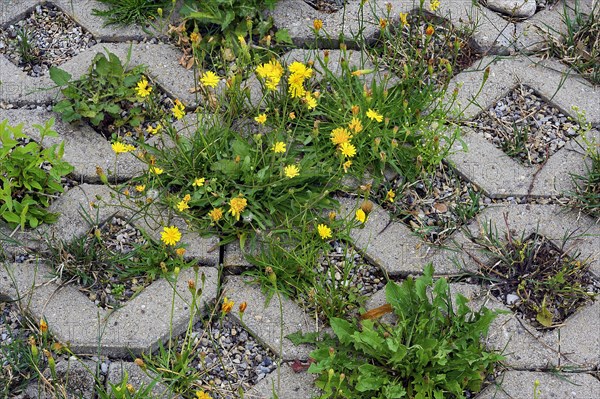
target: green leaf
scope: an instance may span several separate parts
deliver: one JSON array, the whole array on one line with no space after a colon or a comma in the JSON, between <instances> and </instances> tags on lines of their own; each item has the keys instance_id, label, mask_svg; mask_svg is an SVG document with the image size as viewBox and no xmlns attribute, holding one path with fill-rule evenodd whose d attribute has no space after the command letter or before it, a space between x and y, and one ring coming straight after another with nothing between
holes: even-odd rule
<instances>
[{"instance_id":1,"label":"green leaf","mask_svg":"<svg viewBox=\"0 0 600 399\"><path fill-rule=\"evenodd\" d=\"M348 321L338 318L332 318L330 321L331 328L333 329L337 336L339 340L343 343L348 343L352 341L352 335L356 330Z\"/></svg>"},{"instance_id":2,"label":"green leaf","mask_svg":"<svg viewBox=\"0 0 600 399\"><path fill-rule=\"evenodd\" d=\"M294 345L307 344L307 343L311 344L317 342L320 336L320 333L314 332L304 334L300 331L285 336L285 338L289 339Z\"/></svg>"},{"instance_id":3,"label":"green leaf","mask_svg":"<svg viewBox=\"0 0 600 399\"><path fill-rule=\"evenodd\" d=\"M546 299L545 296L542 302L541 308L539 308L536 316L536 320L545 327L551 327L553 324L553 316L551 312L547 309L546 304Z\"/></svg>"},{"instance_id":4,"label":"green leaf","mask_svg":"<svg viewBox=\"0 0 600 399\"><path fill-rule=\"evenodd\" d=\"M50 77L53 82L58 86L64 86L68 84L72 76L67 72L59 68L55 67L51 67L49 70Z\"/></svg>"},{"instance_id":5,"label":"green leaf","mask_svg":"<svg viewBox=\"0 0 600 399\"><path fill-rule=\"evenodd\" d=\"M289 44L293 44L293 41L287 29L279 29L275 34L275 38L277 42L282 43Z\"/></svg>"}]
</instances>

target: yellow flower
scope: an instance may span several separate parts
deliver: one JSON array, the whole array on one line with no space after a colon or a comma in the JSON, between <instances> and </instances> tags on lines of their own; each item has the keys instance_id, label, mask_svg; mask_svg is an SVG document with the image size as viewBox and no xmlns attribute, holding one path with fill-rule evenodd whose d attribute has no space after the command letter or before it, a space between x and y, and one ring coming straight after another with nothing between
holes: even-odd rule
<instances>
[{"instance_id":1,"label":"yellow flower","mask_svg":"<svg viewBox=\"0 0 600 399\"><path fill-rule=\"evenodd\" d=\"M113 150L116 154L122 153L126 153L135 150L134 146L130 144L124 144L118 141L113 143L112 142L111 146Z\"/></svg>"},{"instance_id":2,"label":"yellow flower","mask_svg":"<svg viewBox=\"0 0 600 399\"><path fill-rule=\"evenodd\" d=\"M322 239L332 238L331 230L327 225L323 224L319 224L317 227L318 233L321 238Z\"/></svg>"},{"instance_id":3,"label":"yellow flower","mask_svg":"<svg viewBox=\"0 0 600 399\"><path fill-rule=\"evenodd\" d=\"M284 172L285 176L289 178L293 178L299 175L299 168L295 165L289 165L284 168Z\"/></svg>"},{"instance_id":4,"label":"yellow flower","mask_svg":"<svg viewBox=\"0 0 600 399\"><path fill-rule=\"evenodd\" d=\"M316 19L314 20L313 21L313 26L315 30L316 31L318 32L323 26L323 21L320 19Z\"/></svg>"},{"instance_id":5,"label":"yellow flower","mask_svg":"<svg viewBox=\"0 0 600 399\"><path fill-rule=\"evenodd\" d=\"M164 171L164 170L158 167L151 167L150 169L152 173L157 174L155 175L159 175L163 173Z\"/></svg>"},{"instance_id":6,"label":"yellow flower","mask_svg":"<svg viewBox=\"0 0 600 399\"><path fill-rule=\"evenodd\" d=\"M183 257L186 251L186 249L184 248L177 248L175 251L175 252L178 256Z\"/></svg>"},{"instance_id":7,"label":"yellow flower","mask_svg":"<svg viewBox=\"0 0 600 399\"><path fill-rule=\"evenodd\" d=\"M196 399L212 399L211 396L203 391L196 391Z\"/></svg>"},{"instance_id":8,"label":"yellow flower","mask_svg":"<svg viewBox=\"0 0 600 399\"><path fill-rule=\"evenodd\" d=\"M362 223L365 223L367 219L367 215L366 214L361 208L357 209L355 214L356 220L357 220Z\"/></svg>"},{"instance_id":9,"label":"yellow flower","mask_svg":"<svg viewBox=\"0 0 600 399\"><path fill-rule=\"evenodd\" d=\"M332 129L331 136L331 141L332 141L334 145L340 145L340 144L349 142L351 138L351 135L346 128L340 127L333 130Z\"/></svg>"},{"instance_id":10,"label":"yellow flower","mask_svg":"<svg viewBox=\"0 0 600 399\"><path fill-rule=\"evenodd\" d=\"M378 122L382 122L383 120L383 116L376 111L372 109L368 109L366 116L371 120L375 120Z\"/></svg>"},{"instance_id":11,"label":"yellow flower","mask_svg":"<svg viewBox=\"0 0 600 399\"><path fill-rule=\"evenodd\" d=\"M379 23L379 25L381 29L385 29L386 25L387 27L388 21L387 19L380 18Z\"/></svg>"},{"instance_id":12,"label":"yellow flower","mask_svg":"<svg viewBox=\"0 0 600 399\"><path fill-rule=\"evenodd\" d=\"M220 220L222 218L223 214L223 212L221 208L213 208L208 214L211 219L215 222Z\"/></svg>"},{"instance_id":13,"label":"yellow flower","mask_svg":"<svg viewBox=\"0 0 600 399\"><path fill-rule=\"evenodd\" d=\"M272 151L276 153L285 153L286 151L286 144L283 142L276 142L272 147Z\"/></svg>"},{"instance_id":14,"label":"yellow flower","mask_svg":"<svg viewBox=\"0 0 600 399\"><path fill-rule=\"evenodd\" d=\"M190 35L190 41L195 44L199 42L201 39L201 38L198 32L192 32Z\"/></svg>"},{"instance_id":15,"label":"yellow flower","mask_svg":"<svg viewBox=\"0 0 600 399\"><path fill-rule=\"evenodd\" d=\"M170 245L174 246L178 242L179 242L181 238L181 234L179 230L176 226L172 226L168 227L164 227L162 232L161 233L161 239L166 245Z\"/></svg>"},{"instance_id":16,"label":"yellow flower","mask_svg":"<svg viewBox=\"0 0 600 399\"><path fill-rule=\"evenodd\" d=\"M348 160L343 163L344 172L347 173L348 169L351 167L352 163L352 161L350 160Z\"/></svg>"},{"instance_id":17,"label":"yellow flower","mask_svg":"<svg viewBox=\"0 0 600 399\"><path fill-rule=\"evenodd\" d=\"M358 105L354 105L351 107L351 111L354 116L358 115L359 111L360 113L360 107Z\"/></svg>"},{"instance_id":18,"label":"yellow flower","mask_svg":"<svg viewBox=\"0 0 600 399\"><path fill-rule=\"evenodd\" d=\"M311 110L317 107L317 101L315 97L314 98L310 92L307 92L304 98L304 101L308 109Z\"/></svg>"},{"instance_id":19,"label":"yellow flower","mask_svg":"<svg viewBox=\"0 0 600 399\"><path fill-rule=\"evenodd\" d=\"M41 333L44 334L48 331L48 326L45 320L43 319L41 319L39 324L39 328Z\"/></svg>"},{"instance_id":20,"label":"yellow flower","mask_svg":"<svg viewBox=\"0 0 600 399\"><path fill-rule=\"evenodd\" d=\"M150 125L148 125L147 129L146 129L148 133L153 134L153 135L158 133L162 128L162 126L159 122L154 128Z\"/></svg>"},{"instance_id":21,"label":"yellow flower","mask_svg":"<svg viewBox=\"0 0 600 399\"><path fill-rule=\"evenodd\" d=\"M386 196L386 200L390 202L394 202L394 199L396 195L391 189L387 192Z\"/></svg>"},{"instance_id":22,"label":"yellow flower","mask_svg":"<svg viewBox=\"0 0 600 399\"><path fill-rule=\"evenodd\" d=\"M184 210L189 209L188 201L184 200L181 200L177 205L177 209L181 212L186 211Z\"/></svg>"},{"instance_id":23,"label":"yellow flower","mask_svg":"<svg viewBox=\"0 0 600 399\"><path fill-rule=\"evenodd\" d=\"M307 93L303 85L305 79L299 74L292 74L288 79L288 83L289 85L288 90L292 98L298 98L302 97Z\"/></svg>"},{"instance_id":24,"label":"yellow flower","mask_svg":"<svg viewBox=\"0 0 600 399\"><path fill-rule=\"evenodd\" d=\"M288 116L291 119L289 120L294 120L296 117L295 112L290 112Z\"/></svg>"},{"instance_id":25,"label":"yellow flower","mask_svg":"<svg viewBox=\"0 0 600 399\"><path fill-rule=\"evenodd\" d=\"M431 36L433 35L435 31L433 26L431 25L430 25L426 28L425 32L427 36Z\"/></svg>"},{"instance_id":26,"label":"yellow flower","mask_svg":"<svg viewBox=\"0 0 600 399\"><path fill-rule=\"evenodd\" d=\"M234 301L229 300L227 297L224 297L222 306L221 307L221 311L225 314L229 313L232 309L234 305Z\"/></svg>"},{"instance_id":27,"label":"yellow flower","mask_svg":"<svg viewBox=\"0 0 600 399\"><path fill-rule=\"evenodd\" d=\"M273 59L269 63L265 63L258 66L256 70L257 75L265 81L265 86L270 90L275 90L284 72L283 68L279 62Z\"/></svg>"},{"instance_id":28,"label":"yellow flower","mask_svg":"<svg viewBox=\"0 0 600 399\"><path fill-rule=\"evenodd\" d=\"M354 117L353 118L349 124L348 125L349 129L353 130L355 134L356 134L362 131L363 128L362 123L359 118Z\"/></svg>"},{"instance_id":29,"label":"yellow flower","mask_svg":"<svg viewBox=\"0 0 600 399\"><path fill-rule=\"evenodd\" d=\"M193 184L191 184L195 187L201 187L203 186L205 182L205 178L195 178Z\"/></svg>"},{"instance_id":30,"label":"yellow flower","mask_svg":"<svg viewBox=\"0 0 600 399\"><path fill-rule=\"evenodd\" d=\"M440 1L438 0L430 0L430 10L433 12L437 10L440 6Z\"/></svg>"},{"instance_id":31,"label":"yellow flower","mask_svg":"<svg viewBox=\"0 0 600 399\"><path fill-rule=\"evenodd\" d=\"M405 26L409 26L408 19L407 21L408 15L408 13L401 13L403 12L399 13L400 21L403 27Z\"/></svg>"},{"instance_id":32,"label":"yellow flower","mask_svg":"<svg viewBox=\"0 0 600 399\"><path fill-rule=\"evenodd\" d=\"M262 113L255 117L254 120L260 124L264 124L266 122L267 118L266 114L264 113Z\"/></svg>"},{"instance_id":33,"label":"yellow flower","mask_svg":"<svg viewBox=\"0 0 600 399\"><path fill-rule=\"evenodd\" d=\"M142 76L142 78L137 84L136 91L138 96L144 98L150 95L152 89L153 88L148 86L148 82L146 78Z\"/></svg>"},{"instance_id":34,"label":"yellow flower","mask_svg":"<svg viewBox=\"0 0 600 399\"><path fill-rule=\"evenodd\" d=\"M204 86L215 88L218 84L220 79L214 72L210 71L206 71L203 75L200 81Z\"/></svg>"},{"instance_id":35,"label":"yellow flower","mask_svg":"<svg viewBox=\"0 0 600 399\"><path fill-rule=\"evenodd\" d=\"M291 64L288 68L291 74L294 75L298 76L302 81L311 77L313 73L313 70L302 63L296 61Z\"/></svg>"},{"instance_id":36,"label":"yellow flower","mask_svg":"<svg viewBox=\"0 0 600 399\"><path fill-rule=\"evenodd\" d=\"M343 142L340 146L341 153L346 157L351 158L355 156L356 154L356 150L355 146L348 142Z\"/></svg>"},{"instance_id":37,"label":"yellow flower","mask_svg":"<svg viewBox=\"0 0 600 399\"><path fill-rule=\"evenodd\" d=\"M185 109L182 103L177 99L176 98L174 107L171 110L173 114L176 119L182 119L185 115Z\"/></svg>"},{"instance_id":38,"label":"yellow flower","mask_svg":"<svg viewBox=\"0 0 600 399\"><path fill-rule=\"evenodd\" d=\"M136 185L135 188L135 190L139 192L143 192L144 191L146 186L144 185Z\"/></svg>"},{"instance_id":39,"label":"yellow flower","mask_svg":"<svg viewBox=\"0 0 600 399\"><path fill-rule=\"evenodd\" d=\"M237 221L239 221L241 214L246 207L247 205L247 201L245 198L239 197L234 197L236 198L232 198L229 202L230 208L229 212L235 217Z\"/></svg>"}]
</instances>

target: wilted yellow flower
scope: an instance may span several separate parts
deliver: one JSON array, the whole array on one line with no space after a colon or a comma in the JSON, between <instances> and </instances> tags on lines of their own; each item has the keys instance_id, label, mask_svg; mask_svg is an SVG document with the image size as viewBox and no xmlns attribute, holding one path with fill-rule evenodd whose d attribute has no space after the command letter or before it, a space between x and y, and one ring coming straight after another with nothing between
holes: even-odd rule
<instances>
[{"instance_id":1,"label":"wilted yellow flower","mask_svg":"<svg viewBox=\"0 0 600 399\"><path fill-rule=\"evenodd\" d=\"M352 161L350 160L348 160L343 163L344 172L347 173L348 169L351 167L352 163Z\"/></svg>"},{"instance_id":2,"label":"wilted yellow flower","mask_svg":"<svg viewBox=\"0 0 600 399\"><path fill-rule=\"evenodd\" d=\"M386 196L386 200L390 202L394 202L394 199L396 195L394 191L390 189L387 193Z\"/></svg>"},{"instance_id":3,"label":"wilted yellow flower","mask_svg":"<svg viewBox=\"0 0 600 399\"><path fill-rule=\"evenodd\" d=\"M323 21L320 19L317 19L313 20L313 25L314 29L318 32L323 26Z\"/></svg>"},{"instance_id":4,"label":"wilted yellow flower","mask_svg":"<svg viewBox=\"0 0 600 399\"><path fill-rule=\"evenodd\" d=\"M244 313L247 307L247 302L243 301L245 302L242 302L239 306L239 311L240 313Z\"/></svg>"},{"instance_id":5,"label":"wilted yellow flower","mask_svg":"<svg viewBox=\"0 0 600 399\"><path fill-rule=\"evenodd\" d=\"M284 168L284 172L285 176L289 178L293 178L299 175L299 168L295 165L289 165Z\"/></svg>"},{"instance_id":6,"label":"wilted yellow flower","mask_svg":"<svg viewBox=\"0 0 600 399\"><path fill-rule=\"evenodd\" d=\"M261 113L263 114L260 114L254 118L255 121L261 124L264 124L266 122L267 118L267 117L265 113Z\"/></svg>"},{"instance_id":7,"label":"wilted yellow flower","mask_svg":"<svg viewBox=\"0 0 600 399\"><path fill-rule=\"evenodd\" d=\"M375 120L378 122L382 122L383 120L383 116L376 111L372 109L368 109L366 116L371 120Z\"/></svg>"},{"instance_id":8,"label":"wilted yellow flower","mask_svg":"<svg viewBox=\"0 0 600 399\"><path fill-rule=\"evenodd\" d=\"M327 225L323 224L319 224L317 227L317 229L319 236L323 239L331 238L332 237L331 230Z\"/></svg>"},{"instance_id":9,"label":"wilted yellow flower","mask_svg":"<svg viewBox=\"0 0 600 399\"><path fill-rule=\"evenodd\" d=\"M175 252L178 256L183 257L186 251L186 249L184 248L177 248L175 251Z\"/></svg>"},{"instance_id":10,"label":"wilted yellow flower","mask_svg":"<svg viewBox=\"0 0 600 399\"><path fill-rule=\"evenodd\" d=\"M295 112L290 112L288 116L291 119L289 120L294 120L296 117Z\"/></svg>"},{"instance_id":11,"label":"wilted yellow flower","mask_svg":"<svg viewBox=\"0 0 600 399\"><path fill-rule=\"evenodd\" d=\"M182 119L185 115L185 108L181 102L177 99L176 98L174 106L171 110L173 114L176 119Z\"/></svg>"},{"instance_id":12,"label":"wilted yellow flower","mask_svg":"<svg viewBox=\"0 0 600 399\"><path fill-rule=\"evenodd\" d=\"M356 154L356 150L355 146L348 142L343 142L340 146L341 153L346 157L351 158L355 156Z\"/></svg>"},{"instance_id":13,"label":"wilted yellow flower","mask_svg":"<svg viewBox=\"0 0 600 399\"><path fill-rule=\"evenodd\" d=\"M428 26L425 31L426 35L428 36L432 36L434 34L435 30L433 26L432 25L428 25Z\"/></svg>"},{"instance_id":14,"label":"wilted yellow flower","mask_svg":"<svg viewBox=\"0 0 600 399\"><path fill-rule=\"evenodd\" d=\"M179 242L181 238L181 234L179 230L176 226L172 226L168 227L164 227L162 232L161 233L161 239L166 245L170 245L174 246L178 242Z\"/></svg>"},{"instance_id":15,"label":"wilted yellow flower","mask_svg":"<svg viewBox=\"0 0 600 399\"><path fill-rule=\"evenodd\" d=\"M346 128L340 127L339 128L333 129L331 133L331 141L332 141L334 145L340 145L340 144L349 142L351 138L351 135Z\"/></svg>"},{"instance_id":16,"label":"wilted yellow flower","mask_svg":"<svg viewBox=\"0 0 600 399\"><path fill-rule=\"evenodd\" d=\"M140 358L136 358L134 361L134 363L138 366L143 369L146 369L146 365L144 361Z\"/></svg>"},{"instance_id":17,"label":"wilted yellow flower","mask_svg":"<svg viewBox=\"0 0 600 399\"><path fill-rule=\"evenodd\" d=\"M210 71L206 71L203 75L200 81L204 86L215 88L218 84L220 79L214 72Z\"/></svg>"},{"instance_id":18,"label":"wilted yellow flower","mask_svg":"<svg viewBox=\"0 0 600 399\"><path fill-rule=\"evenodd\" d=\"M138 96L144 98L150 95L152 89L153 88L148 86L148 82L146 78L142 77L140 81L137 83L136 92Z\"/></svg>"},{"instance_id":19,"label":"wilted yellow flower","mask_svg":"<svg viewBox=\"0 0 600 399\"><path fill-rule=\"evenodd\" d=\"M247 205L247 201L245 198L239 197L234 197L236 198L232 198L229 202L230 208L229 212L239 221L242 212L243 212Z\"/></svg>"},{"instance_id":20,"label":"wilted yellow flower","mask_svg":"<svg viewBox=\"0 0 600 399\"><path fill-rule=\"evenodd\" d=\"M224 297L222 306L221 307L222 312L225 314L229 313L232 309L234 305L234 301L229 300L227 297Z\"/></svg>"},{"instance_id":21,"label":"wilted yellow flower","mask_svg":"<svg viewBox=\"0 0 600 399\"><path fill-rule=\"evenodd\" d=\"M195 178L193 184L191 184L195 187L201 187L203 186L205 182L205 178Z\"/></svg>"},{"instance_id":22,"label":"wilted yellow flower","mask_svg":"<svg viewBox=\"0 0 600 399\"><path fill-rule=\"evenodd\" d=\"M223 214L223 212L221 208L213 208L208 214L211 219L215 222L220 220L222 218Z\"/></svg>"},{"instance_id":23,"label":"wilted yellow flower","mask_svg":"<svg viewBox=\"0 0 600 399\"><path fill-rule=\"evenodd\" d=\"M198 32L192 32L190 35L190 41L195 44L199 42L201 38Z\"/></svg>"},{"instance_id":24,"label":"wilted yellow flower","mask_svg":"<svg viewBox=\"0 0 600 399\"><path fill-rule=\"evenodd\" d=\"M41 319L39 324L39 328L41 333L44 334L48 331L48 326L45 320L43 319Z\"/></svg>"},{"instance_id":25,"label":"wilted yellow flower","mask_svg":"<svg viewBox=\"0 0 600 399\"><path fill-rule=\"evenodd\" d=\"M283 142L276 142L272 147L272 151L276 153L285 153L286 149L286 144Z\"/></svg>"},{"instance_id":26,"label":"wilted yellow flower","mask_svg":"<svg viewBox=\"0 0 600 399\"><path fill-rule=\"evenodd\" d=\"M388 23L388 20L386 19L380 18L379 23L379 25L381 29L385 29Z\"/></svg>"},{"instance_id":27,"label":"wilted yellow flower","mask_svg":"<svg viewBox=\"0 0 600 399\"><path fill-rule=\"evenodd\" d=\"M162 126L159 122L156 126L156 127L153 128L152 125L148 125L147 129L146 129L148 133L153 134L153 135L158 133L162 128Z\"/></svg>"},{"instance_id":28,"label":"wilted yellow flower","mask_svg":"<svg viewBox=\"0 0 600 399\"><path fill-rule=\"evenodd\" d=\"M118 141L111 144L112 150L117 154L121 153L125 153L136 150L134 146L130 144L125 144L121 142Z\"/></svg>"},{"instance_id":29,"label":"wilted yellow flower","mask_svg":"<svg viewBox=\"0 0 600 399\"><path fill-rule=\"evenodd\" d=\"M407 21L408 15L408 13L401 13L403 12L399 13L400 21L403 27L405 26L409 26L408 19Z\"/></svg>"},{"instance_id":30,"label":"wilted yellow flower","mask_svg":"<svg viewBox=\"0 0 600 399\"><path fill-rule=\"evenodd\" d=\"M440 1L438 0L430 0L430 10L433 12L437 10L440 6Z\"/></svg>"},{"instance_id":31,"label":"wilted yellow flower","mask_svg":"<svg viewBox=\"0 0 600 399\"><path fill-rule=\"evenodd\" d=\"M356 134L362 131L363 128L361 120L355 117L353 117L351 121L348 125L349 129L353 130L355 134Z\"/></svg>"}]
</instances>

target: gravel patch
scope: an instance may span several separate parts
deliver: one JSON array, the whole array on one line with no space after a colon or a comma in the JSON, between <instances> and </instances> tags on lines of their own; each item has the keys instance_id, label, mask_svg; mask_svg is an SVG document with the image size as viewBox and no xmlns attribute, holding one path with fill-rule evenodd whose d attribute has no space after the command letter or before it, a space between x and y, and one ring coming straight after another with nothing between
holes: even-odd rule
<instances>
[{"instance_id":1,"label":"gravel patch","mask_svg":"<svg viewBox=\"0 0 600 399\"><path fill-rule=\"evenodd\" d=\"M523 85L519 85L487 110L478 115L469 125L473 129L507 154L525 165L543 164L550 156L562 148L569 140L578 135L579 126L562 112L539 97L532 88Z\"/></svg>"},{"instance_id":2,"label":"gravel patch","mask_svg":"<svg viewBox=\"0 0 600 399\"><path fill-rule=\"evenodd\" d=\"M0 31L0 53L4 54L11 62L20 67L30 76L39 77L47 74L49 67L60 65L86 49L96 44L94 37L52 4L43 4L35 7L33 13L26 18Z\"/></svg>"},{"instance_id":3,"label":"gravel patch","mask_svg":"<svg viewBox=\"0 0 600 399\"><path fill-rule=\"evenodd\" d=\"M245 329L227 316L221 320L201 321L195 324L192 331L191 340L196 354L189 366L196 369L201 375L200 380L196 382L202 390L210 394L213 399L231 399L240 397L238 392L240 388L245 392L276 369L275 355L261 346ZM184 335L177 340L180 349L184 343Z\"/></svg>"},{"instance_id":4,"label":"gravel patch","mask_svg":"<svg viewBox=\"0 0 600 399\"><path fill-rule=\"evenodd\" d=\"M349 2L348 0L303 0L310 6L319 11L326 13L333 13L339 11L343 9L345 4Z\"/></svg>"}]
</instances>

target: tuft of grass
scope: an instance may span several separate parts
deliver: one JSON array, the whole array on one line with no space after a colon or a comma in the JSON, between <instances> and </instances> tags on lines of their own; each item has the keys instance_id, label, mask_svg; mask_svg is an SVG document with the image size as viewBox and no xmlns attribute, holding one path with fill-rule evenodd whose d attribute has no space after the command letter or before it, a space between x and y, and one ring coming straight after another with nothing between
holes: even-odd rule
<instances>
[{"instance_id":1,"label":"tuft of grass","mask_svg":"<svg viewBox=\"0 0 600 399\"><path fill-rule=\"evenodd\" d=\"M554 34L549 36L547 40L549 48L548 53L552 56L557 57L565 63L571 66L587 79L595 85L600 85L600 44L600 2L595 2L589 14L582 12L579 1L575 1L572 6L565 2L563 10L563 20L567 28L566 32L557 32L555 29L549 28Z\"/></svg>"},{"instance_id":2,"label":"tuft of grass","mask_svg":"<svg viewBox=\"0 0 600 399\"><path fill-rule=\"evenodd\" d=\"M105 19L105 26L110 25L120 25L124 26L136 24L143 26L147 26L149 21L153 20L160 15L159 9L166 8L172 2L165 0L162 1L158 0L97 0L108 6L108 10L103 10L93 9L93 15L100 16Z\"/></svg>"}]
</instances>

